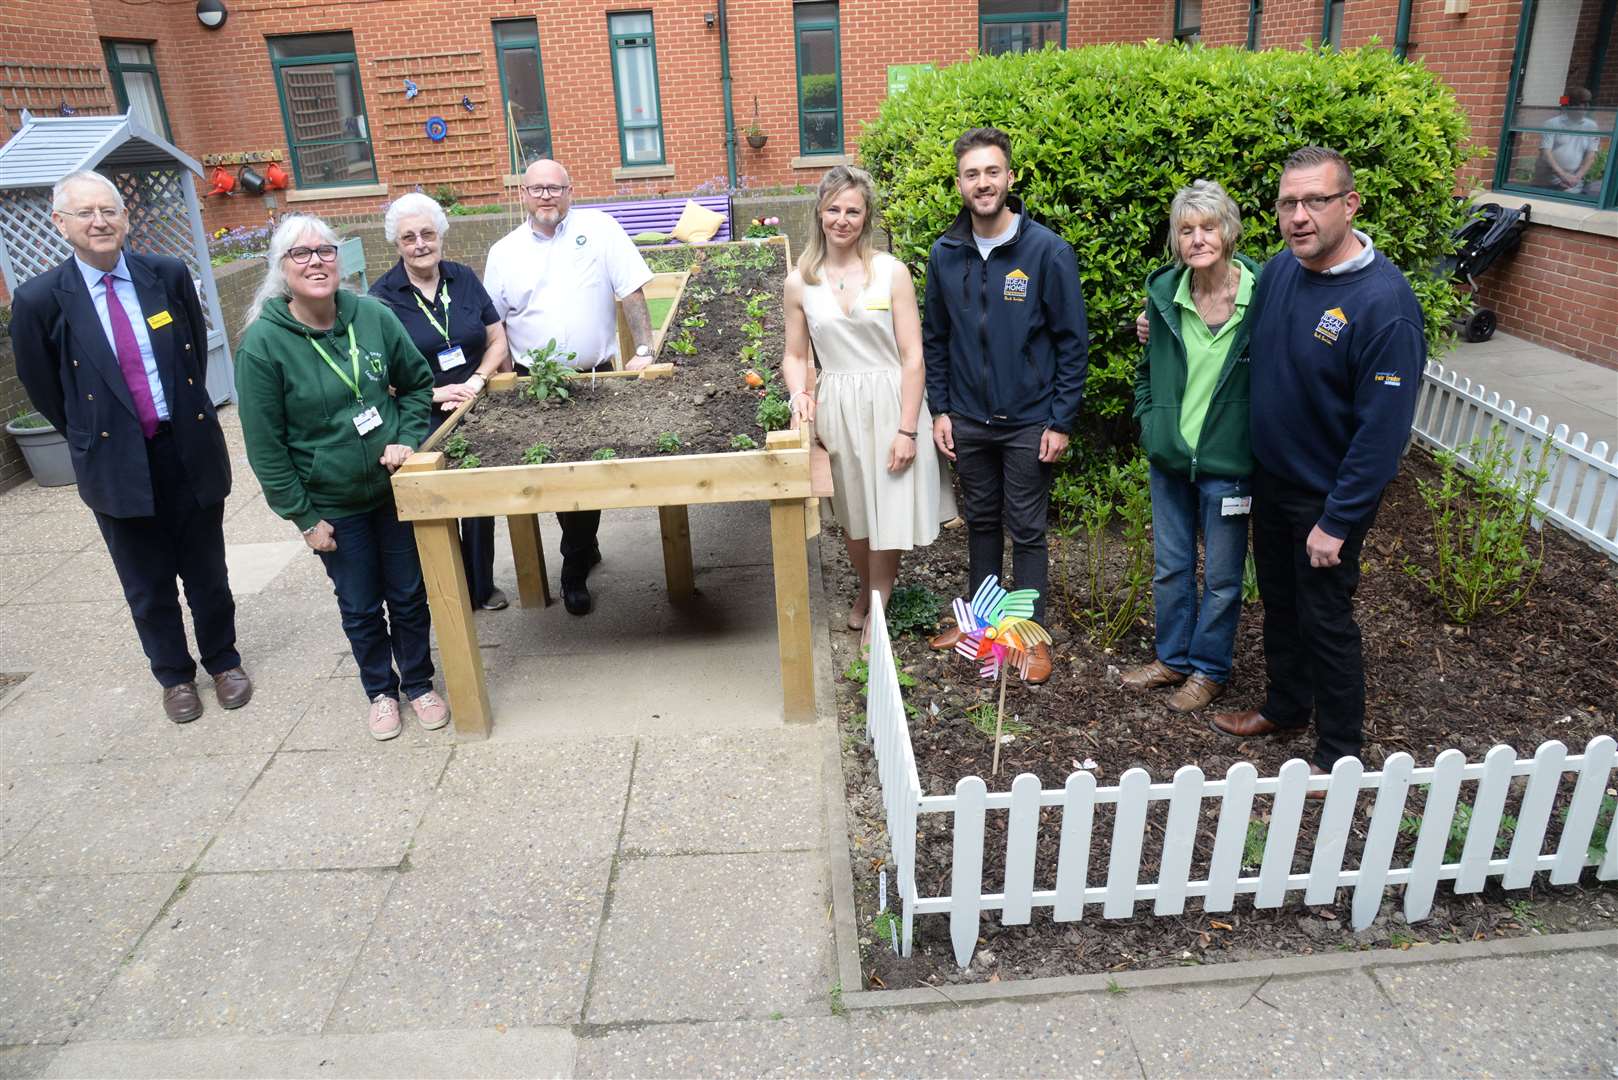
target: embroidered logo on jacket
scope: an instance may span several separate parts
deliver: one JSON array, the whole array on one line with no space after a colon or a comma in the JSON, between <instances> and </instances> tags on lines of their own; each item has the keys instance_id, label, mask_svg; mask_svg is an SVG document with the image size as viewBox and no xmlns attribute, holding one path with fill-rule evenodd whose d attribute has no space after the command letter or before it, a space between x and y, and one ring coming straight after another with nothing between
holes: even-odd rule
<instances>
[{"instance_id":1,"label":"embroidered logo on jacket","mask_svg":"<svg viewBox=\"0 0 1618 1080\"><path fill-rule=\"evenodd\" d=\"M1025 302L1029 284L1029 276L1019 268L1012 271L1006 275L1004 283L1003 300L1017 302Z\"/></svg>"},{"instance_id":2,"label":"embroidered logo on jacket","mask_svg":"<svg viewBox=\"0 0 1618 1080\"><path fill-rule=\"evenodd\" d=\"M1341 308L1332 308L1323 313L1314 332L1315 338L1329 345L1334 344L1342 330L1347 326L1348 318Z\"/></svg>"},{"instance_id":3,"label":"embroidered logo on jacket","mask_svg":"<svg viewBox=\"0 0 1618 1080\"><path fill-rule=\"evenodd\" d=\"M1402 376L1396 372L1387 371L1389 372L1376 372L1374 378L1376 382L1390 388L1399 388L1402 384Z\"/></svg>"}]
</instances>

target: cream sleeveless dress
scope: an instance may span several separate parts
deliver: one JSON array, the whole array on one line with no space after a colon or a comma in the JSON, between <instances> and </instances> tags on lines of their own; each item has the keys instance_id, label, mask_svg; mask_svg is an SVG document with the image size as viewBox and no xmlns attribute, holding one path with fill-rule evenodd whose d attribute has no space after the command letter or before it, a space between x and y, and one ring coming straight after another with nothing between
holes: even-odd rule
<instances>
[{"instance_id":1,"label":"cream sleeveless dress","mask_svg":"<svg viewBox=\"0 0 1618 1080\"><path fill-rule=\"evenodd\" d=\"M803 287L803 308L820 370L816 393L816 434L829 453L834 481L833 512L850 539L867 539L874 550L907 550L932 543L940 531L940 522L956 516L951 488L930 435L932 422L924 397L916 423L916 455L910 466L895 476L886 469L891 441L901 425L901 363L893 331L891 286L898 260L880 252L873 257L871 280L854 299L852 312L846 315L838 303L838 291L822 276L822 284Z\"/></svg>"}]
</instances>

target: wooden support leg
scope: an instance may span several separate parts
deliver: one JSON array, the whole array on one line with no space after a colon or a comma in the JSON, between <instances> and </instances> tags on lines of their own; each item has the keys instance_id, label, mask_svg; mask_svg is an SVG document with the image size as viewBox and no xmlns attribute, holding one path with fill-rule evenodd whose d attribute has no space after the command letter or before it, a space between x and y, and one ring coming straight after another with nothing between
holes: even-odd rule
<instances>
[{"instance_id":1,"label":"wooden support leg","mask_svg":"<svg viewBox=\"0 0 1618 1080\"><path fill-rule=\"evenodd\" d=\"M813 664L809 602L809 584L806 539L806 512L802 498L771 502L771 527L781 675L785 718L788 723L809 723L815 720Z\"/></svg>"},{"instance_id":2,"label":"wooden support leg","mask_svg":"<svg viewBox=\"0 0 1618 1080\"><path fill-rule=\"evenodd\" d=\"M517 514L508 516L508 525L517 576L520 607L528 608L543 608L552 603L537 514Z\"/></svg>"},{"instance_id":3,"label":"wooden support leg","mask_svg":"<svg viewBox=\"0 0 1618 1080\"><path fill-rule=\"evenodd\" d=\"M490 728L491 714L484 671L472 619L471 603L464 572L456 519L416 521L413 525L436 633L455 730L460 735L486 739Z\"/></svg>"},{"instance_id":4,"label":"wooden support leg","mask_svg":"<svg viewBox=\"0 0 1618 1080\"><path fill-rule=\"evenodd\" d=\"M690 540L688 509L683 505L668 505L658 507L667 591L671 603L679 604L689 601L694 593L694 572Z\"/></svg>"}]
</instances>

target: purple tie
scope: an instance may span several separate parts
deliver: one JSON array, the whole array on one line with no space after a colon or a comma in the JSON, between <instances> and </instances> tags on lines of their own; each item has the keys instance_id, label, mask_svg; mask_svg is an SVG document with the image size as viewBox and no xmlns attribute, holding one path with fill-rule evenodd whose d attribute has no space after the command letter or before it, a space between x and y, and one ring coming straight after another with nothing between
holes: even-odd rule
<instances>
[{"instance_id":1,"label":"purple tie","mask_svg":"<svg viewBox=\"0 0 1618 1080\"><path fill-rule=\"evenodd\" d=\"M149 440L155 435L159 421L142 357L133 327L115 289L115 274L104 275L103 282L106 292L107 306L118 362L131 394L144 437Z\"/></svg>"}]
</instances>

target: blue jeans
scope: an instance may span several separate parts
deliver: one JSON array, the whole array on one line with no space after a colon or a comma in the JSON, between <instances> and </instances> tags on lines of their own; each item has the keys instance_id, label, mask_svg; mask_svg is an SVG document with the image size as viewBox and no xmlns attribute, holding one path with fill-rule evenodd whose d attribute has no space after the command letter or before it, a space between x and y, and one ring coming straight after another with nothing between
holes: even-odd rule
<instances>
[{"instance_id":1,"label":"blue jeans","mask_svg":"<svg viewBox=\"0 0 1618 1080\"><path fill-rule=\"evenodd\" d=\"M319 553L335 590L344 628L368 699L381 696L414 698L432 689L434 671L429 652L430 614L412 527L399 521L391 498L375 509L361 514L329 519L337 546L335 551Z\"/></svg>"},{"instance_id":2,"label":"blue jeans","mask_svg":"<svg viewBox=\"0 0 1618 1080\"><path fill-rule=\"evenodd\" d=\"M1250 479L1206 476L1195 480L1151 466L1150 471L1154 542L1154 590L1157 659L1182 674L1199 673L1223 685L1229 679L1241 603L1241 592L1248 533L1249 513L1224 515L1222 500L1250 496ZM1204 587L1199 603L1196 576L1198 528L1205 546Z\"/></svg>"}]
</instances>

